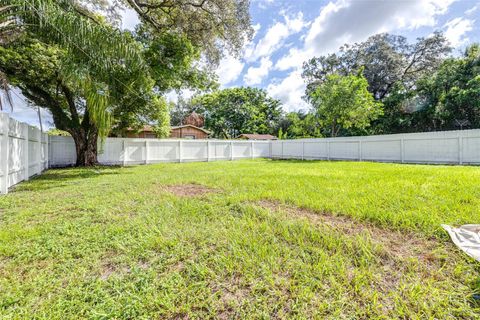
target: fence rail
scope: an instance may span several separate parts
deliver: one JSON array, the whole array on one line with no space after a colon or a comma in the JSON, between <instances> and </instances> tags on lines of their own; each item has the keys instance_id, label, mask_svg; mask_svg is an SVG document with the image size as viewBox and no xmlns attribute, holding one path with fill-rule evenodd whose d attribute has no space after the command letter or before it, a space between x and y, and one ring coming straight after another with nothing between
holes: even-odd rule
<instances>
[{"instance_id":1,"label":"fence rail","mask_svg":"<svg viewBox=\"0 0 480 320\"><path fill-rule=\"evenodd\" d=\"M259 158L318 160L345 160L418 163L480 164L480 129L473 130L452 131L337 138L266 141L212 140L135 139L127 138L107 138L98 156L99 163L110 165L128 165L170 162L213 161ZM9 187L40 173L48 167L61 167L74 165L76 161L75 146L72 137L48 136L36 128L9 118L8 114L0 113L0 193L7 193Z\"/></svg>"}]
</instances>

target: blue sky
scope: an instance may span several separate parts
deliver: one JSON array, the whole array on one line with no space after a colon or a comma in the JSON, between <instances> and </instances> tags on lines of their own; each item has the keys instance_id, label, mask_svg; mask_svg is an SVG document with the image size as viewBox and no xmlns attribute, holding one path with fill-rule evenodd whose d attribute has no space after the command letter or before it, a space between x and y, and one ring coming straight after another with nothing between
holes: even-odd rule
<instances>
[{"instance_id":1,"label":"blue sky","mask_svg":"<svg viewBox=\"0 0 480 320\"><path fill-rule=\"evenodd\" d=\"M444 31L457 54L469 43L480 42L480 0L404 0L400 1L386 0L382 1L378 0L252 0L251 7L252 22L256 32L252 41L246 45L243 56L239 59L224 57L217 70L222 88L238 86L254 86L266 89L271 96L281 100L286 111L307 109L308 105L302 99L305 85L300 75L302 62L312 57L334 52L345 43L353 43L366 40L369 36L382 32L402 35L413 41L418 37L427 36L436 30ZM16 103L12 117L38 126L38 117L36 111L27 107L20 97L15 97ZM123 26L130 29L137 21L134 12L125 12ZM46 110L42 112L45 127L52 124L51 117ZM175 94L170 94L167 98L175 100ZM183 92L187 97L190 92Z\"/></svg>"}]
</instances>

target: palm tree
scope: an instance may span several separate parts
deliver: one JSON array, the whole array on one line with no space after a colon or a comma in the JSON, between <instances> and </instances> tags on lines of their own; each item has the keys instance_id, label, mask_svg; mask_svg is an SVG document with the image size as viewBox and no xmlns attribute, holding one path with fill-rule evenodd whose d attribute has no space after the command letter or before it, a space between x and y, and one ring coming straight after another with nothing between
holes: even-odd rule
<instances>
[{"instance_id":1,"label":"palm tree","mask_svg":"<svg viewBox=\"0 0 480 320\"><path fill-rule=\"evenodd\" d=\"M80 165L91 165L96 163L96 141L97 135L103 139L107 135L111 125L112 117L108 108L111 103L111 88L117 88L121 86L128 88L137 80L135 75L141 75L145 69L145 65L140 46L130 35L99 19L89 11L81 6L75 0L3 0L0 9L0 46L11 47L17 42L11 43L14 37L35 39L45 47L56 48L62 52L59 71L59 79L70 87L69 96L81 92L82 99L86 101L85 105L86 109L71 110L82 124L86 118L88 130L75 131L79 144L85 146L85 138L91 146L90 152L84 151L77 152L77 159ZM7 101L11 102L11 97L5 69L4 74L0 74L0 89L4 94ZM59 105L58 101L51 100L48 107L54 108ZM119 79L119 70L132 76ZM94 137L90 139L86 132L94 132ZM85 159L88 152L91 156L83 163L81 159Z\"/></svg>"},{"instance_id":2,"label":"palm tree","mask_svg":"<svg viewBox=\"0 0 480 320\"><path fill-rule=\"evenodd\" d=\"M58 46L67 52L68 60L64 61L63 76L82 85L84 91L89 91L87 95L92 102L87 105L91 106L90 114L101 132L105 132L109 124L108 117L105 89L111 81L117 81L112 75L112 69L117 67L120 62L132 69L143 69L144 65L139 46L133 39L106 23L99 20L89 11L72 0L4 0L4 4L0 9L0 45L5 45L22 32L27 32L47 45ZM0 75L0 88L11 102L9 88L5 75ZM94 84L92 79L107 84L102 89L102 93ZM128 82L123 85L128 86Z\"/></svg>"},{"instance_id":3,"label":"palm tree","mask_svg":"<svg viewBox=\"0 0 480 320\"><path fill-rule=\"evenodd\" d=\"M8 42L12 40L14 36L17 29L17 25L15 20L12 15L12 6L0 6L0 45L6 44ZM7 103L13 109L13 104L12 97L9 84L6 75L0 71L0 93L4 96ZM0 111L4 109L4 105L0 95Z\"/></svg>"}]
</instances>

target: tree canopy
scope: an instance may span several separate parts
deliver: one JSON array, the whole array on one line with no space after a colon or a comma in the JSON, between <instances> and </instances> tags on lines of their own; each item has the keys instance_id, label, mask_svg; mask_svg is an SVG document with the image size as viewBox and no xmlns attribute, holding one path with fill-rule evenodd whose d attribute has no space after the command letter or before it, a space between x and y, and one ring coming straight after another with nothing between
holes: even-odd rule
<instances>
[{"instance_id":1,"label":"tree canopy","mask_svg":"<svg viewBox=\"0 0 480 320\"><path fill-rule=\"evenodd\" d=\"M338 135L341 129L357 128L362 129L368 127L373 119L374 120L383 113L382 106L380 102L375 101L372 95L368 90L368 83L360 70L359 75L345 75L331 74L327 75L325 81L313 91L309 93L309 97L312 102L315 114L321 123L329 133L333 137Z\"/></svg>"},{"instance_id":2,"label":"tree canopy","mask_svg":"<svg viewBox=\"0 0 480 320\"><path fill-rule=\"evenodd\" d=\"M246 41L250 40L253 34L249 9L249 0L125 0L126 4L136 11L140 18L150 30L159 33L172 32L183 35L190 40L193 45L201 49L208 61L216 64L226 51L234 55L240 55Z\"/></svg>"},{"instance_id":3,"label":"tree canopy","mask_svg":"<svg viewBox=\"0 0 480 320\"><path fill-rule=\"evenodd\" d=\"M480 45L474 44L467 48L463 56L458 58L452 58L446 59L434 74L426 77L419 82L415 94L415 98L419 99L422 103L418 109L412 125L418 128L433 130L448 130L464 128L480 128Z\"/></svg>"},{"instance_id":4,"label":"tree canopy","mask_svg":"<svg viewBox=\"0 0 480 320\"><path fill-rule=\"evenodd\" d=\"M440 33L435 33L431 36L426 38L418 38L414 44L408 44L406 37L383 33L372 36L364 42L351 45L346 44L336 53L325 56L315 57L304 63L302 75L307 83L307 92L312 91L325 80L328 75L335 73L342 75L348 75L354 73L363 67L363 74L368 82L369 90L377 100L381 100L390 94L395 84L400 83L407 88L412 88L417 80L435 71L451 50L445 37Z\"/></svg>"},{"instance_id":5,"label":"tree canopy","mask_svg":"<svg viewBox=\"0 0 480 320\"><path fill-rule=\"evenodd\" d=\"M465 122L474 125L476 116L472 109L467 112L465 105L475 106L475 79L479 71L471 66L475 64L473 57L466 63L467 58L449 57L451 49L447 40L441 33L437 32L427 38L418 38L416 42L410 43L402 36L383 34L373 36L361 43L343 46L338 52L327 56L315 57L304 63L303 76L307 85L305 99L311 102L312 93L327 80L328 76L333 74L344 75L354 75L363 67L362 73L368 83L368 89L375 99L383 103L384 114L372 122L370 129L363 131L352 129L346 130L342 134L361 134L376 133L380 134L455 128L453 123ZM463 122L457 119L461 113L465 119ZM453 94L459 88L460 95ZM466 99L460 104L461 96ZM458 107L463 103L464 107Z\"/></svg>"},{"instance_id":6,"label":"tree canopy","mask_svg":"<svg viewBox=\"0 0 480 320\"><path fill-rule=\"evenodd\" d=\"M230 88L195 97L191 101L191 110L196 112L204 116L206 129L211 131L214 137L221 138L234 138L243 133L247 133L270 134L274 133L280 119L281 113L280 101L279 101L268 96L266 91L262 89L247 87Z\"/></svg>"},{"instance_id":7,"label":"tree canopy","mask_svg":"<svg viewBox=\"0 0 480 320\"><path fill-rule=\"evenodd\" d=\"M215 87L214 77L211 71L201 67L200 60L205 57L210 63L218 62L221 50L225 48L237 53L251 33L248 2L231 0L191 1L118 1L114 3L130 7L140 14L142 22L134 32L120 30L115 22L115 10L111 8L112 3L100 0L90 2L65 0L5 0L1 18L4 23L0 24L0 34L4 40L11 29L19 37L18 41L2 41L1 48L0 70L11 83L19 87L24 95L36 104L49 109L52 113L56 128L70 132L77 146L77 165L90 165L96 162L96 142L98 136L105 137L113 127L116 132L146 123L154 123L160 136L168 133L169 120L167 106L161 95L169 90L190 87L203 89Z\"/></svg>"}]
</instances>

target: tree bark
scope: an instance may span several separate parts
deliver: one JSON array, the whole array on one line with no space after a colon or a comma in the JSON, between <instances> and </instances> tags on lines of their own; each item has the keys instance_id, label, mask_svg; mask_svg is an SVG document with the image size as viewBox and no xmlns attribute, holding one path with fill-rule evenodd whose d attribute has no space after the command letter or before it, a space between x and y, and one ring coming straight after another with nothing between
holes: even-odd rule
<instances>
[{"instance_id":1,"label":"tree bark","mask_svg":"<svg viewBox=\"0 0 480 320\"><path fill-rule=\"evenodd\" d=\"M98 164L97 155L97 144L98 134L95 129L94 132L87 133L83 130L75 130L70 133L75 143L76 153L77 158L76 162L76 166L94 166Z\"/></svg>"}]
</instances>

